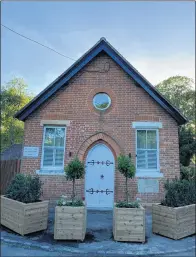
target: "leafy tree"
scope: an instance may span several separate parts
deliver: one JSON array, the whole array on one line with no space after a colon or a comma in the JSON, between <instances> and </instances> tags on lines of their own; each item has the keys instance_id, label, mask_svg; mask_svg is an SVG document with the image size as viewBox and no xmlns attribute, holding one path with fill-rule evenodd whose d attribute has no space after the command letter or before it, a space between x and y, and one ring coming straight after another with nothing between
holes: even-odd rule
<instances>
[{"instance_id":1,"label":"leafy tree","mask_svg":"<svg viewBox=\"0 0 196 257\"><path fill-rule=\"evenodd\" d=\"M104 102L106 103L96 104L96 107L100 109L104 109L109 105L108 102Z\"/></svg>"},{"instance_id":2,"label":"leafy tree","mask_svg":"<svg viewBox=\"0 0 196 257\"><path fill-rule=\"evenodd\" d=\"M118 158L118 170L125 176L126 182L126 203L128 206L128 178L133 178L135 175L135 167L130 157L129 156L121 155Z\"/></svg>"},{"instance_id":3,"label":"leafy tree","mask_svg":"<svg viewBox=\"0 0 196 257\"><path fill-rule=\"evenodd\" d=\"M190 122L195 120L195 97L194 82L192 79L184 76L175 76L167 79L158 84L156 87L169 101L183 113L185 117L187 117L190 121Z\"/></svg>"},{"instance_id":4,"label":"leafy tree","mask_svg":"<svg viewBox=\"0 0 196 257\"><path fill-rule=\"evenodd\" d=\"M183 179L192 181L196 181L196 167L189 165L191 166L186 167L182 165L181 164L180 171L180 176L181 180Z\"/></svg>"},{"instance_id":5,"label":"leafy tree","mask_svg":"<svg viewBox=\"0 0 196 257\"><path fill-rule=\"evenodd\" d=\"M192 158L194 156L196 147L196 143L195 134L193 130L190 126L182 126L179 130L179 140L180 158L180 163L184 166L189 166Z\"/></svg>"},{"instance_id":6,"label":"leafy tree","mask_svg":"<svg viewBox=\"0 0 196 257\"><path fill-rule=\"evenodd\" d=\"M188 77L182 76L175 76L167 79L158 84L156 87L168 100L184 114L184 116L188 118L189 122L188 124L184 125L179 128L179 137L180 157L180 161L182 165L187 166L189 165L191 160L194 156L196 148L195 133L195 96L196 98L194 87L194 81Z\"/></svg>"},{"instance_id":7,"label":"leafy tree","mask_svg":"<svg viewBox=\"0 0 196 257\"><path fill-rule=\"evenodd\" d=\"M24 80L20 78L14 78L4 85L1 90L1 151L5 149L13 144L18 143L22 143L24 127L24 123L18 120L13 117L16 112L18 111L32 99L32 96L27 93L27 84L25 84Z\"/></svg>"},{"instance_id":8,"label":"leafy tree","mask_svg":"<svg viewBox=\"0 0 196 257\"><path fill-rule=\"evenodd\" d=\"M71 180L72 182L72 205L75 199L76 194L75 193L75 181L76 179L80 179L84 177L85 168L84 163L79 160L78 157L75 157L72 161L71 160L65 168L65 172L67 180Z\"/></svg>"},{"instance_id":9,"label":"leafy tree","mask_svg":"<svg viewBox=\"0 0 196 257\"><path fill-rule=\"evenodd\" d=\"M196 155L195 153L192 159L192 162L195 166L196 168Z\"/></svg>"}]
</instances>

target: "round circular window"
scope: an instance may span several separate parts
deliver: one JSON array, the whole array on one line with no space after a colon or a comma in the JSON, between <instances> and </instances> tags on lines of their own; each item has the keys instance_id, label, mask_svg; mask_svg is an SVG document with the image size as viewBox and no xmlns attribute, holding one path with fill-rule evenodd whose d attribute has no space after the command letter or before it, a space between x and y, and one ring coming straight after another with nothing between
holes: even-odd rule
<instances>
[{"instance_id":1,"label":"round circular window","mask_svg":"<svg viewBox=\"0 0 196 257\"><path fill-rule=\"evenodd\" d=\"M93 104L96 109L100 110L104 110L108 109L111 104L111 99L108 94L104 93L99 93L95 95L93 99Z\"/></svg>"}]
</instances>

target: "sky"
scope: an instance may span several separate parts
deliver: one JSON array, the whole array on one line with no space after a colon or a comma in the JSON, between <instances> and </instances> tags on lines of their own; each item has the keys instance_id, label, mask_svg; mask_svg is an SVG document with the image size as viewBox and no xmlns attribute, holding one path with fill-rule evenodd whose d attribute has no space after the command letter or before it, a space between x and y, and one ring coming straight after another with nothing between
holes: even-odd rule
<instances>
[{"instance_id":1,"label":"sky","mask_svg":"<svg viewBox=\"0 0 196 257\"><path fill-rule=\"evenodd\" d=\"M178 75L185 76L195 79L195 12L194 1L164 2L139 2L56 2L23 2L7 2L1 2L1 23L22 34L45 45L54 49L59 52L76 60L97 42L101 37L105 37L142 75L154 85L169 77ZM28 85L28 90L35 95L41 91L69 67L74 61L63 57L49 50L27 40L1 27L1 83L4 84L14 77L22 77Z\"/></svg>"}]
</instances>

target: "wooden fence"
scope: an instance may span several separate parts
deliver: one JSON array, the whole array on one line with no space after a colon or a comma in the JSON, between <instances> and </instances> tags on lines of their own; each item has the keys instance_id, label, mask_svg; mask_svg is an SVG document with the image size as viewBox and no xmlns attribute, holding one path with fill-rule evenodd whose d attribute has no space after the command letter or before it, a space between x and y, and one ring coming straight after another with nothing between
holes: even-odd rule
<instances>
[{"instance_id":1,"label":"wooden fence","mask_svg":"<svg viewBox=\"0 0 196 257\"><path fill-rule=\"evenodd\" d=\"M6 189L10 183L11 181L17 173L20 173L20 166L21 160L2 160L1 162L0 160L1 170L1 195L3 195L4 194Z\"/></svg>"}]
</instances>

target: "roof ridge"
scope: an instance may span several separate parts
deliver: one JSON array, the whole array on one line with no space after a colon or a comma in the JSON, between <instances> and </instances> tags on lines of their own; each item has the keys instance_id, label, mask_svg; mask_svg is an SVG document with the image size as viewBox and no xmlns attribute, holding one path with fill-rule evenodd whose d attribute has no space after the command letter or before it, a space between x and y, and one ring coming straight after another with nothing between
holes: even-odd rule
<instances>
[{"instance_id":1,"label":"roof ridge","mask_svg":"<svg viewBox=\"0 0 196 257\"><path fill-rule=\"evenodd\" d=\"M74 76L94 58L101 52L104 51L129 75L148 93L150 94L152 98L160 104L180 125L186 123L187 119L181 114L179 110L170 103L142 74L138 71L107 41L105 37L101 37L99 41L92 47L86 52L75 62L64 72L51 83L34 98L25 106L21 110L16 113L14 117L24 121L27 117L58 90L63 86L68 83L70 79Z\"/></svg>"}]
</instances>

